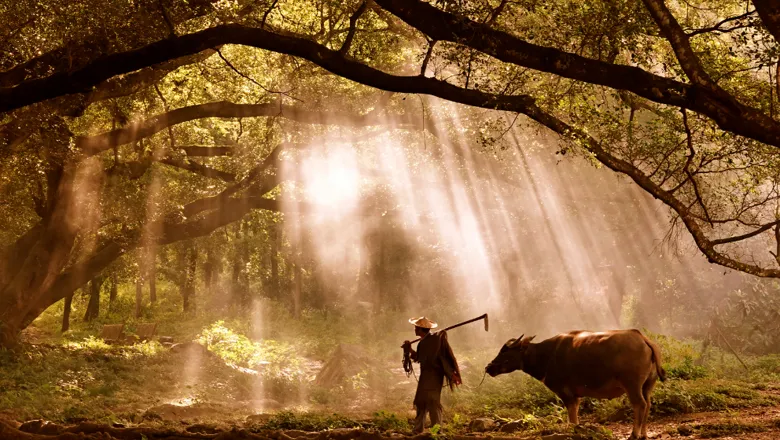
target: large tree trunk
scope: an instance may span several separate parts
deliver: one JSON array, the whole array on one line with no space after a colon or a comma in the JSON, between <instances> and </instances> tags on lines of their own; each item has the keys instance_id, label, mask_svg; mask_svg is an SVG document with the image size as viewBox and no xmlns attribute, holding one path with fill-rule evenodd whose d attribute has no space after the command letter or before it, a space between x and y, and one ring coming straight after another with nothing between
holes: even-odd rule
<instances>
[{"instance_id":1,"label":"large tree trunk","mask_svg":"<svg viewBox=\"0 0 780 440\"><path fill-rule=\"evenodd\" d=\"M75 188L78 187L78 200L99 200L102 183L105 173L100 158L75 159L58 150L53 152L52 157L65 156L64 165L53 166L53 171L49 172L46 201L36 201L36 210L43 220L5 249L0 260L0 347L12 347L18 343L21 331L29 325L47 308L70 295L104 270L116 259L139 246L140 230L124 230L119 236L105 242L89 243L87 249L75 247L77 236L92 237L100 222L93 210L100 205L80 202L76 203ZM187 218L204 213L198 218L182 221L163 217L154 245L163 245L206 235L218 228L239 220L253 209L280 210L280 202L259 197L244 199L231 197L235 192L232 186L219 195L195 200L183 208ZM65 134L58 139L56 145L68 145L72 137L64 121L59 129ZM136 315L141 313L142 286L137 286ZM255 169L260 172L275 166L274 160L266 160ZM263 186L257 190L272 189L275 181L270 180ZM53 124L47 131L48 136L58 136ZM221 200L217 206L213 202L217 199Z\"/></svg>"},{"instance_id":2,"label":"large tree trunk","mask_svg":"<svg viewBox=\"0 0 780 440\"><path fill-rule=\"evenodd\" d=\"M84 317L84 321L89 322L95 319L99 316L100 292L103 281L103 276L97 276L91 280L89 292L90 292L88 305Z\"/></svg>"},{"instance_id":3,"label":"large tree trunk","mask_svg":"<svg viewBox=\"0 0 780 440\"><path fill-rule=\"evenodd\" d=\"M79 168L74 164L55 165L48 174L48 191L46 206L42 206L39 213L43 218L40 229L34 234L25 234L3 254L3 277L6 281L0 288L0 346L12 346L17 343L20 332L28 325L47 307L66 296L68 292L56 298L47 298L47 293L54 287L61 270L68 264L78 234L82 226L83 214L72 204L74 182Z\"/></svg>"},{"instance_id":4,"label":"large tree trunk","mask_svg":"<svg viewBox=\"0 0 780 440\"><path fill-rule=\"evenodd\" d=\"M62 319L61 332L63 333L69 330L70 321L70 317L72 305L73 294L69 294L64 300L63 318Z\"/></svg>"}]
</instances>

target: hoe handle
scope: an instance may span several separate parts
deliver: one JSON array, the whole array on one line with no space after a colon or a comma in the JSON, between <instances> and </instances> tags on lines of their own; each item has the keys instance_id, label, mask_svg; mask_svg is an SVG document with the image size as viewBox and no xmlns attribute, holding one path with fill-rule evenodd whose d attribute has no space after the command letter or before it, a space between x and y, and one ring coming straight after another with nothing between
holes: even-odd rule
<instances>
[{"instance_id":1,"label":"hoe handle","mask_svg":"<svg viewBox=\"0 0 780 440\"><path fill-rule=\"evenodd\" d=\"M448 327L439 331L447 331L474 322L484 319L485 321L485 331L488 331L489 326L488 315L484 313L483 315ZM419 338L409 342L412 344L420 341L423 338Z\"/></svg>"}]
</instances>

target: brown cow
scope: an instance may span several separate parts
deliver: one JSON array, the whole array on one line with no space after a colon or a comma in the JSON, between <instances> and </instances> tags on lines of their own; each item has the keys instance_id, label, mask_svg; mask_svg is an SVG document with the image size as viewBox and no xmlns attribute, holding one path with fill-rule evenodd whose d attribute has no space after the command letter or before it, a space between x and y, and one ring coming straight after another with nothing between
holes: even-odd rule
<instances>
[{"instance_id":1,"label":"brown cow","mask_svg":"<svg viewBox=\"0 0 780 440\"><path fill-rule=\"evenodd\" d=\"M602 332L575 331L558 335L538 343L531 343L533 337L510 339L501 349L498 355L486 368L487 375L494 376L520 370L543 382L548 388L561 398L567 408L570 423L577 424L579 403L582 397L612 399L627 394L634 410L634 425L630 440L647 438L647 420L649 412L651 394L657 379L665 380L665 372L662 366L659 348L638 330L614 330Z\"/></svg>"}]
</instances>

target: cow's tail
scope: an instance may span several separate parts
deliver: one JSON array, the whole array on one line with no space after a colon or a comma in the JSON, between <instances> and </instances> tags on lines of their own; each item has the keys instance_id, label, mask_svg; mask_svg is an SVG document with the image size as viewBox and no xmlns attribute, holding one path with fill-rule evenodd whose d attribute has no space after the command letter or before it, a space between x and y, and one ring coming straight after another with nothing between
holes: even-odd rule
<instances>
[{"instance_id":1,"label":"cow's tail","mask_svg":"<svg viewBox=\"0 0 780 440\"><path fill-rule=\"evenodd\" d=\"M666 380L666 372L662 366L661 352L658 346L654 342L649 339L643 334L637 330L636 330L642 337L647 345L650 347L652 354L651 360L655 363L656 371L659 378L662 382Z\"/></svg>"}]
</instances>

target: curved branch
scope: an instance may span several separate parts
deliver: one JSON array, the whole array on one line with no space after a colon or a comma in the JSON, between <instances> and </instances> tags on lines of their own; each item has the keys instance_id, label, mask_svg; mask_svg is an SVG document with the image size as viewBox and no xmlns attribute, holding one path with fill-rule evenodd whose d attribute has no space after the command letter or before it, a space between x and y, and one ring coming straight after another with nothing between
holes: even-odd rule
<instances>
[{"instance_id":1,"label":"curved branch","mask_svg":"<svg viewBox=\"0 0 780 440\"><path fill-rule=\"evenodd\" d=\"M609 63L584 57L552 48L529 43L517 37L472 20L442 11L420 0L374 0L383 8L433 39L454 42L480 51L502 61L588 83L600 85L619 90L627 90L654 102L684 108L708 116L722 129L775 146L780 148L780 123L756 109L740 103L728 94L695 84L691 85L653 74L639 68Z\"/></svg>"},{"instance_id":2,"label":"curved branch","mask_svg":"<svg viewBox=\"0 0 780 440\"><path fill-rule=\"evenodd\" d=\"M363 0L363 1L352 15L349 21L350 22L348 32L344 42L339 50L340 55L345 55L349 50L356 31L356 24L360 17L365 11L368 5L369 0Z\"/></svg>"},{"instance_id":3,"label":"curved branch","mask_svg":"<svg viewBox=\"0 0 780 440\"><path fill-rule=\"evenodd\" d=\"M780 4L775 0L752 0L753 3L763 23L769 31L774 37L777 42L780 42Z\"/></svg>"},{"instance_id":4,"label":"curved branch","mask_svg":"<svg viewBox=\"0 0 780 440\"><path fill-rule=\"evenodd\" d=\"M233 155L234 147L230 146L218 146L196 145L188 145L180 146L182 145L176 147L184 151L187 156L192 157L204 157L227 156Z\"/></svg>"},{"instance_id":5,"label":"curved branch","mask_svg":"<svg viewBox=\"0 0 780 440\"><path fill-rule=\"evenodd\" d=\"M742 241L747 239L758 235L766 231L779 224L780 224L780 221L776 221L771 223L766 224L755 230L745 234L719 239L712 240L712 245L714 246Z\"/></svg>"},{"instance_id":6,"label":"curved branch","mask_svg":"<svg viewBox=\"0 0 780 440\"><path fill-rule=\"evenodd\" d=\"M230 183L235 182L236 178L234 174L215 169L202 164L185 159L179 159L171 157L166 157L160 160L161 163L177 168L185 170L210 178L215 178Z\"/></svg>"},{"instance_id":7,"label":"curved branch","mask_svg":"<svg viewBox=\"0 0 780 440\"><path fill-rule=\"evenodd\" d=\"M185 107L169 111L145 120L132 123L125 127L93 136L80 136L76 138L76 145L85 155L95 155L114 147L130 143L153 135L171 126L198 119L214 117L227 118L239 118L269 116L280 116L293 121L312 124L327 124L359 127L374 125L383 125L389 122L398 122L402 125L416 125L410 118L393 121L373 115L359 115L342 113L311 111L284 105L280 107L277 103L255 104L236 104L222 101Z\"/></svg>"},{"instance_id":8,"label":"curved branch","mask_svg":"<svg viewBox=\"0 0 780 440\"><path fill-rule=\"evenodd\" d=\"M691 30L687 33L688 37L710 32L718 32L725 33L730 32L737 29L748 27L750 25L739 25L726 29L722 29L721 26L727 23L744 19L751 16L756 13L756 10L753 10L737 16L727 18L719 22L714 25L709 27Z\"/></svg>"},{"instance_id":9,"label":"curved branch","mask_svg":"<svg viewBox=\"0 0 780 440\"><path fill-rule=\"evenodd\" d=\"M379 4L435 39L461 43L507 62L595 84L630 91L655 102L681 107L704 114L716 121L721 128L780 148L780 124L757 110L738 103L733 99L711 91L652 74L638 68L594 60L546 47L534 45L485 25L454 16L417 0L377 0ZM427 88L441 92L456 87L433 78L424 84L412 77L396 77L373 69L314 42L302 38L284 35L261 29L229 24L178 37L156 42L136 50L106 56L74 72L58 72L46 78L26 82L10 89L0 90L0 113L65 94L83 92L110 77L225 44L241 44L304 58L342 77L383 90L411 93L426 93ZM491 108L503 109L505 96L493 95ZM483 105L484 94L476 92L470 105Z\"/></svg>"},{"instance_id":10,"label":"curved branch","mask_svg":"<svg viewBox=\"0 0 780 440\"><path fill-rule=\"evenodd\" d=\"M690 45L689 38L665 4L663 0L643 0L648 10L664 36L670 43L680 65L688 78L695 84L703 87L717 93L725 93L710 77L704 69L698 57L694 52Z\"/></svg>"}]
</instances>

